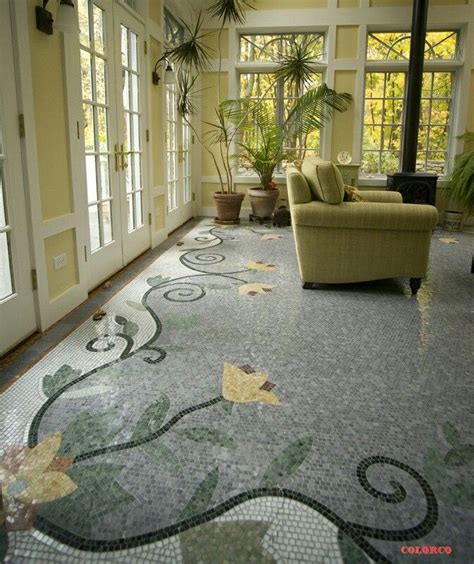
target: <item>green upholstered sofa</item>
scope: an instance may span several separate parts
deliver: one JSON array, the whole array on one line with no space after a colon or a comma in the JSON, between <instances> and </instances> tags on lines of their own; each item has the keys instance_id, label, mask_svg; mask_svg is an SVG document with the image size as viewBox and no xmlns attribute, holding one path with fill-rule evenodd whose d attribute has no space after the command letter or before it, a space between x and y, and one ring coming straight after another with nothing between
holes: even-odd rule
<instances>
[{"instance_id":1,"label":"green upholstered sofa","mask_svg":"<svg viewBox=\"0 0 474 564\"><path fill-rule=\"evenodd\" d=\"M438 215L436 208L428 205L403 204L400 193L384 191L360 191L363 201L353 202L344 201L344 183L340 172L333 163L312 158L302 161L301 172L293 166L287 167L287 186L300 274L304 288L311 288L313 283L347 283L397 277L409 277L412 291L415 295L427 270L432 230L437 223Z\"/></svg>"}]
</instances>

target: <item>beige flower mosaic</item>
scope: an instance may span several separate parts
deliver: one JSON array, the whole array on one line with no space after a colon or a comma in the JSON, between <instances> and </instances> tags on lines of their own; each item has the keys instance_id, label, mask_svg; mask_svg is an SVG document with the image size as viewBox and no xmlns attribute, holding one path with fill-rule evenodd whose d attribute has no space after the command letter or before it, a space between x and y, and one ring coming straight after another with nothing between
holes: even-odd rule
<instances>
[{"instance_id":1,"label":"beige flower mosaic","mask_svg":"<svg viewBox=\"0 0 474 564\"><path fill-rule=\"evenodd\" d=\"M264 283L251 283L247 284L239 286L239 295L247 295L254 296L258 294L263 294L272 292L273 285Z\"/></svg>"},{"instance_id":2,"label":"beige flower mosaic","mask_svg":"<svg viewBox=\"0 0 474 564\"><path fill-rule=\"evenodd\" d=\"M455 244L459 243L459 240L454 238L439 238L439 241L445 244Z\"/></svg>"},{"instance_id":3,"label":"beige flower mosaic","mask_svg":"<svg viewBox=\"0 0 474 564\"><path fill-rule=\"evenodd\" d=\"M262 236L262 240L276 240L284 238L281 236L283 235L273 234L267 234Z\"/></svg>"},{"instance_id":4,"label":"beige flower mosaic","mask_svg":"<svg viewBox=\"0 0 474 564\"><path fill-rule=\"evenodd\" d=\"M280 403L278 397L271 391L274 385L267 380L269 374L263 373L258 373L250 366L239 367L224 362L222 395L226 400L239 403L246 402L262 402L267 404L276 405Z\"/></svg>"},{"instance_id":5,"label":"beige flower mosaic","mask_svg":"<svg viewBox=\"0 0 474 564\"><path fill-rule=\"evenodd\" d=\"M39 505L67 496L76 490L77 486L64 472L71 464L74 458L56 458L61 442L61 433L54 433L46 438L32 449L24 447L8 448L0 460L0 480L2 497L4 508L6 528L10 530L18 530L30 528L34 521Z\"/></svg>"},{"instance_id":6,"label":"beige flower mosaic","mask_svg":"<svg viewBox=\"0 0 474 564\"><path fill-rule=\"evenodd\" d=\"M266 263L259 261L249 261L246 266L250 269L255 270L267 271L271 271L275 270L275 266L274 265L270 263Z\"/></svg>"}]
</instances>

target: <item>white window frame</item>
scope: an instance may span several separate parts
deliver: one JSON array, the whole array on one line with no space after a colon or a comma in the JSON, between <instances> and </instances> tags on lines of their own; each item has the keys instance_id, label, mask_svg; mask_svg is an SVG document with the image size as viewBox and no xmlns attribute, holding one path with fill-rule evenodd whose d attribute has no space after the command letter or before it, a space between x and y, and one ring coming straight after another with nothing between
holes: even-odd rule
<instances>
[{"instance_id":1,"label":"white window frame","mask_svg":"<svg viewBox=\"0 0 474 564\"><path fill-rule=\"evenodd\" d=\"M234 57L229 52L229 61L234 62L235 72L233 73L235 84L230 88L230 92L234 93L236 98L240 98L240 75L248 73L255 73L270 74L276 71L279 65L279 62L267 61L254 61L250 62L240 61L240 38L244 35L272 35L297 34L301 33L310 34L322 34L324 37L324 50L321 60L311 64L311 66L315 73L321 74L321 79L322 83L329 83L328 79L329 73L329 65L328 44L330 39L327 27L303 28L300 27L288 29L284 29L280 28L240 28L235 31L234 40ZM320 134L320 157L327 158L328 138L327 128L323 128ZM252 172L247 174L242 174L238 169L235 179L236 183L255 183L257 178L256 174ZM276 170L274 177L277 184L283 182L285 178L285 173L281 170ZM277 112L280 110L277 105Z\"/></svg>"},{"instance_id":2,"label":"white window frame","mask_svg":"<svg viewBox=\"0 0 474 564\"><path fill-rule=\"evenodd\" d=\"M456 126L456 118L459 100L459 93L460 75L464 65L463 55L464 51L464 32L458 26L441 26L431 27L426 31L456 31L458 35L458 41L456 58L448 60L434 60L428 59L424 61L423 72L453 72L452 103L450 110L448 141L446 149L446 167L444 175L440 175L439 179L445 179L449 174L455 144ZM367 43L369 34L373 33L391 31L403 33L407 33L411 31L400 28L388 30L383 27L378 28L367 28L365 36L364 65L361 118L360 139L360 162L362 162L364 152L363 146L365 91L367 73L376 73L399 72L408 73L409 62L398 60L367 60ZM361 181L372 181L379 182L386 180L386 174L365 174L360 168L359 177ZM405 79L404 108L406 103L406 90L407 82ZM404 123L402 118L401 129L403 138ZM422 152L427 153L427 148Z\"/></svg>"}]
</instances>

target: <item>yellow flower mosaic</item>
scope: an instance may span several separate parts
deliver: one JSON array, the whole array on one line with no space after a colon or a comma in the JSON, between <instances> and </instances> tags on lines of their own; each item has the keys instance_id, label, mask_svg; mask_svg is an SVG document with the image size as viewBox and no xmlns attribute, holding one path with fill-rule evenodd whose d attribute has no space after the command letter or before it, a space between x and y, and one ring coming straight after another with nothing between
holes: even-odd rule
<instances>
[{"instance_id":1,"label":"yellow flower mosaic","mask_svg":"<svg viewBox=\"0 0 474 564\"><path fill-rule=\"evenodd\" d=\"M271 271L275 270L275 266L274 265L270 263L266 263L259 261L249 261L246 266L250 269L254 270L267 271Z\"/></svg>"},{"instance_id":2,"label":"yellow flower mosaic","mask_svg":"<svg viewBox=\"0 0 474 564\"><path fill-rule=\"evenodd\" d=\"M222 394L226 400L239 403L248 402L261 402L272 405L277 405L280 403L278 397L272 392L267 389L274 387L267 381L268 375L265 373L247 372L241 368L224 362Z\"/></svg>"}]
</instances>

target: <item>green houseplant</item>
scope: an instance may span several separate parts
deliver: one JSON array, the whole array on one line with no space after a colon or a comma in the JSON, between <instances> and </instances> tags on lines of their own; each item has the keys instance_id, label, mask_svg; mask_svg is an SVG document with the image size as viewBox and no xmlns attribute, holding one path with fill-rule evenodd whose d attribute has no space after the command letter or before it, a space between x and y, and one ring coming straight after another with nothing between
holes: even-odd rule
<instances>
[{"instance_id":1,"label":"green houseplant","mask_svg":"<svg viewBox=\"0 0 474 564\"><path fill-rule=\"evenodd\" d=\"M275 116L263 105L256 101L243 103L250 107L244 124L242 137L238 144L240 161L254 171L260 179L260 186L248 190L254 216L261 219L270 217L274 209L279 193L274 182L274 176L277 166L284 160L302 160L306 151L306 140L310 134L321 129L331 118L334 111L345 112L352 99L351 94L339 93L323 85L311 88L297 98L281 123L277 123Z\"/></svg>"},{"instance_id":2,"label":"green houseplant","mask_svg":"<svg viewBox=\"0 0 474 564\"><path fill-rule=\"evenodd\" d=\"M444 188L445 193L450 197L450 207L454 202L466 210L467 216L470 216L474 208L474 150L467 150L455 157L454 165L450 174L447 185ZM445 219L444 224L447 229L453 231L460 230L464 213L456 210L448 209L445 213ZM467 132L459 138L461 138L470 145L474 144L474 132Z\"/></svg>"}]
</instances>

